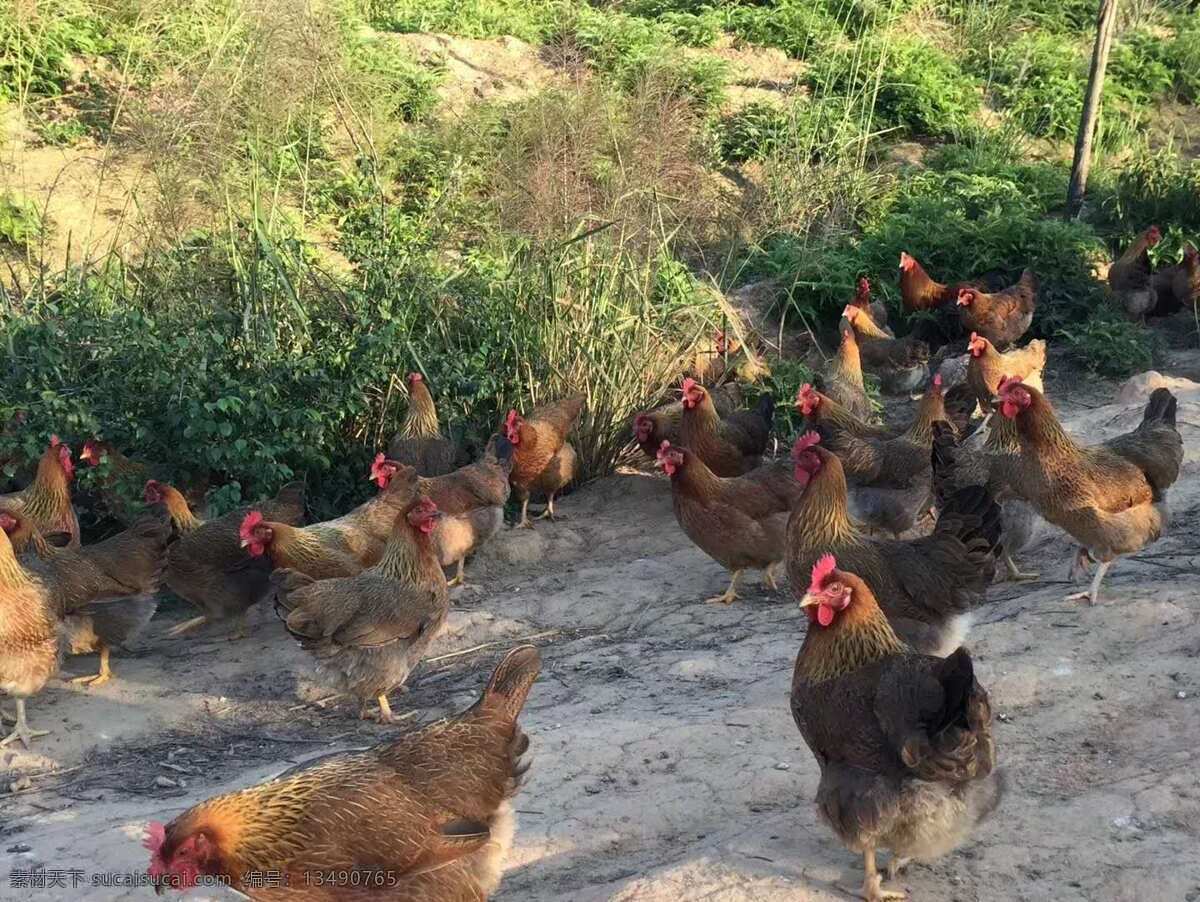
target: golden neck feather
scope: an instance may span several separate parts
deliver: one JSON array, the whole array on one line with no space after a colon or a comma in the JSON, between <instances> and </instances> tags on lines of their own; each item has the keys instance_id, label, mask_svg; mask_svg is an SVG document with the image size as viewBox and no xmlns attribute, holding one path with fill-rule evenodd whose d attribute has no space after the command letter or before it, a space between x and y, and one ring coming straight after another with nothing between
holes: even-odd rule
<instances>
[{"instance_id":1,"label":"golden neck feather","mask_svg":"<svg viewBox=\"0 0 1200 902\"><path fill-rule=\"evenodd\" d=\"M850 605L845 611L837 613L835 622L828 628L811 622L799 658L798 668L801 674L811 682L821 682L851 673L869 664L889 656L910 651L909 647L899 638L869 592L856 588Z\"/></svg>"},{"instance_id":2,"label":"golden neck feather","mask_svg":"<svg viewBox=\"0 0 1200 902\"><path fill-rule=\"evenodd\" d=\"M410 391L409 405L400 430L401 438L436 438L441 437L436 409L428 389L423 381L415 383Z\"/></svg>"}]
</instances>

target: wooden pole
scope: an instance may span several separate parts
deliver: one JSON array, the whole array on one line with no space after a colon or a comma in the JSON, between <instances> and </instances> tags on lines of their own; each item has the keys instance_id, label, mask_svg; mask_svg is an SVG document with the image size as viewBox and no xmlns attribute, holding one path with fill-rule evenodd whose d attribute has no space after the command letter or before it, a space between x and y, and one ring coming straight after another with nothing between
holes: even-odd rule
<instances>
[{"instance_id":1,"label":"wooden pole","mask_svg":"<svg viewBox=\"0 0 1200 902\"><path fill-rule=\"evenodd\" d=\"M1078 217L1082 207L1092 155L1092 145L1098 120L1109 53L1115 29L1118 0L1101 0L1097 18L1097 32L1091 62L1088 84L1079 126L1067 199L1067 215L1071 218Z\"/></svg>"}]
</instances>

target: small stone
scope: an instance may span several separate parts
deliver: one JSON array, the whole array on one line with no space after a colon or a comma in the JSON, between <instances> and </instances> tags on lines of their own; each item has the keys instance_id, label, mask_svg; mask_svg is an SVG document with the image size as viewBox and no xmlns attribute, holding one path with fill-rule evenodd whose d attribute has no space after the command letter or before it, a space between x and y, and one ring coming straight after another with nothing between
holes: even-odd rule
<instances>
[{"instance_id":1,"label":"small stone","mask_svg":"<svg viewBox=\"0 0 1200 902\"><path fill-rule=\"evenodd\" d=\"M590 795L595 795L601 793L601 787L593 784L589 784L584 787L586 793Z\"/></svg>"},{"instance_id":2,"label":"small stone","mask_svg":"<svg viewBox=\"0 0 1200 902\"><path fill-rule=\"evenodd\" d=\"M997 716L998 720L1004 723L1008 723L1012 721L1009 715L1005 713L999 713Z\"/></svg>"},{"instance_id":3,"label":"small stone","mask_svg":"<svg viewBox=\"0 0 1200 902\"><path fill-rule=\"evenodd\" d=\"M778 762L773 768L780 771L786 771L790 769L790 764L786 762Z\"/></svg>"},{"instance_id":4,"label":"small stone","mask_svg":"<svg viewBox=\"0 0 1200 902\"><path fill-rule=\"evenodd\" d=\"M8 847L5 851L8 853L15 853L17 854L30 852L32 848L28 843L18 843Z\"/></svg>"},{"instance_id":5,"label":"small stone","mask_svg":"<svg viewBox=\"0 0 1200 902\"><path fill-rule=\"evenodd\" d=\"M1104 700L1105 696L1099 692L1095 692L1092 697L1096 700Z\"/></svg>"},{"instance_id":6,"label":"small stone","mask_svg":"<svg viewBox=\"0 0 1200 902\"><path fill-rule=\"evenodd\" d=\"M24 776L10 782L9 787L9 792L15 793L32 788L32 781L28 776Z\"/></svg>"},{"instance_id":7,"label":"small stone","mask_svg":"<svg viewBox=\"0 0 1200 902\"><path fill-rule=\"evenodd\" d=\"M1175 695L1176 699L1183 700L1187 698L1188 696L1186 692L1180 689Z\"/></svg>"},{"instance_id":8,"label":"small stone","mask_svg":"<svg viewBox=\"0 0 1200 902\"><path fill-rule=\"evenodd\" d=\"M178 783L174 780L165 776L160 775L155 778L155 785L160 788L178 788Z\"/></svg>"}]
</instances>

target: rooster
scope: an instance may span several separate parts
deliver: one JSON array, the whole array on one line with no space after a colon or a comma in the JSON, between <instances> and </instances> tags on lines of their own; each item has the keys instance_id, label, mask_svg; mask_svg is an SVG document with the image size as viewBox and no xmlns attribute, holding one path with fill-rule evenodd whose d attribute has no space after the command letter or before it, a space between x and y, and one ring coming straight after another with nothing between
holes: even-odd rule
<instances>
[{"instance_id":1,"label":"rooster","mask_svg":"<svg viewBox=\"0 0 1200 902\"><path fill-rule=\"evenodd\" d=\"M1108 279L1111 291L1128 315L1133 319L1144 320L1145 316L1156 307L1157 297L1149 251L1161 241L1162 235L1158 225L1152 225L1141 234L1109 268Z\"/></svg>"},{"instance_id":2,"label":"rooster","mask_svg":"<svg viewBox=\"0 0 1200 902\"><path fill-rule=\"evenodd\" d=\"M26 720L26 700L40 692L50 678L57 672L61 656L58 629L58 622L49 593L39 580L19 563L6 530L0 528L0 608L3 612L0 622L0 691L16 700L15 729L0 741L0 749L18 740L27 748L35 737L47 735L48 731L32 729Z\"/></svg>"},{"instance_id":3,"label":"rooster","mask_svg":"<svg viewBox=\"0 0 1200 902\"><path fill-rule=\"evenodd\" d=\"M1080 446L1065 431L1042 393L1018 379L1007 379L998 387L999 413L1016 423L1020 447L1011 489L1030 502L1045 519L1066 531L1081 545L1072 562L1071 577L1087 570L1091 560L1100 562L1089 591L1070 595L1067 600L1083 600L1096 604L1103 578L1117 556L1138 551L1163 535L1170 517L1165 494L1178 477L1183 458L1182 441L1176 426L1177 399L1165 388L1157 388L1151 395L1138 428L1095 446Z\"/></svg>"},{"instance_id":4,"label":"rooster","mask_svg":"<svg viewBox=\"0 0 1200 902\"><path fill-rule=\"evenodd\" d=\"M0 496L0 509L30 519L33 525L54 545L80 547L79 521L72 505L70 487L75 471L70 448L55 435L39 461L36 476L32 483L18 492Z\"/></svg>"},{"instance_id":5,"label":"rooster","mask_svg":"<svg viewBox=\"0 0 1200 902\"><path fill-rule=\"evenodd\" d=\"M959 290L957 300L961 318L966 330L983 336L999 348L1005 348L1022 337L1031 325L1037 299L1038 280L1030 270L1025 269L1016 284L998 292L989 294L977 288L967 287Z\"/></svg>"},{"instance_id":6,"label":"rooster","mask_svg":"<svg viewBox=\"0 0 1200 902\"><path fill-rule=\"evenodd\" d=\"M419 476L428 477L444 475L454 470L457 456L457 449L452 441L443 437L440 431L437 412L431 394L421 373L413 372L408 374L409 406L400 429L388 448L387 457L402 464L414 467Z\"/></svg>"},{"instance_id":7,"label":"rooster","mask_svg":"<svg viewBox=\"0 0 1200 902\"><path fill-rule=\"evenodd\" d=\"M675 447L664 440L657 455L657 463L671 480L674 512L681 528L698 547L731 572L730 585L722 595L707 599L709 603L729 604L737 599L736 586L742 571L749 568L764 570L764 580L771 590L776 590L775 568L783 562L788 513L800 490L785 466L767 464L739 477L719 477L687 448Z\"/></svg>"},{"instance_id":8,"label":"rooster","mask_svg":"<svg viewBox=\"0 0 1200 902\"><path fill-rule=\"evenodd\" d=\"M247 613L269 590L269 573L265 567L248 566L240 541L239 526L250 509L242 508L205 522L195 515L183 494L169 484L150 479L143 490L145 503L165 507L177 538L169 549L165 583L174 593L201 611L200 615L175 626L165 634L170 638L176 638L210 623L233 620L235 625L231 638L245 638ZM285 485L274 498L257 506L261 514L275 521L296 525L303 521L305 508L303 483Z\"/></svg>"},{"instance_id":9,"label":"rooster","mask_svg":"<svg viewBox=\"0 0 1200 902\"><path fill-rule=\"evenodd\" d=\"M1153 276L1152 287L1155 294L1155 305L1150 314L1156 316L1168 316L1186 307L1195 309L1200 303L1200 251L1189 245L1184 248L1184 255L1181 263L1159 269Z\"/></svg>"},{"instance_id":10,"label":"rooster","mask_svg":"<svg viewBox=\"0 0 1200 902\"><path fill-rule=\"evenodd\" d=\"M279 569L272 576L277 612L283 617L287 631L317 658L319 673L362 701L378 699L380 723L394 723L386 694L401 686L445 624L449 606L446 580L431 537L442 514L428 497L418 496L397 518L380 562L354 576L319 580L299 570Z\"/></svg>"},{"instance_id":11,"label":"rooster","mask_svg":"<svg viewBox=\"0 0 1200 902\"><path fill-rule=\"evenodd\" d=\"M682 414L679 431L679 441L696 455L718 476L731 477L743 475L759 466L769 440L774 410L774 399L769 395L763 395L752 410L736 411L724 419L719 415L708 390L692 378L683 378L681 385Z\"/></svg>"},{"instance_id":12,"label":"rooster","mask_svg":"<svg viewBox=\"0 0 1200 902\"><path fill-rule=\"evenodd\" d=\"M464 579L465 559L497 533L503 522L503 508L510 495L509 479L513 463L513 446L504 436L493 435L481 460L443 476L417 479L417 492L431 498L443 515L439 520L433 534L433 541L441 564L445 567L457 565L457 574L447 582L449 587L466 585ZM402 467L396 462L387 459L380 453L372 464L371 477L383 489Z\"/></svg>"},{"instance_id":13,"label":"rooster","mask_svg":"<svg viewBox=\"0 0 1200 902\"><path fill-rule=\"evenodd\" d=\"M152 856L148 873L157 886L187 891L206 877L218 878L257 902L330 902L374 899L483 902L497 889L516 824L511 802L529 765L521 760L530 743L517 721L541 666L537 650L527 645L512 650L499 664L478 701L461 714L400 735L372 749L331 754L288 771L263 784L209 799L185 811L169 824L150 822L144 844ZM249 876L281 872L281 886L273 887ZM381 881L350 885L336 875L352 874Z\"/></svg>"},{"instance_id":14,"label":"rooster","mask_svg":"<svg viewBox=\"0 0 1200 902\"><path fill-rule=\"evenodd\" d=\"M947 285L933 281L923 267L915 258L903 251L900 255L899 270L899 285L903 305L909 313L932 310L957 299L959 288L970 287L968 283Z\"/></svg>"},{"instance_id":15,"label":"rooster","mask_svg":"<svg viewBox=\"0 0 1200 902\"><path fill-rule=\"evenodd\" d=\"M417 476L412 468L403 468L404 478L391 479L383 491L339 518L305 526L295 526L266 519L261 510L251 510L242 518L239 529L240 544L252 560L264 560L270 567L297 570L317 580L351 576L377 564L383 555L396 515L414 498Z\"/></svg>"},{"instance_id":16,"label":"rooster","mask_svg":"<svg viewBox=\"0 0 1200 902\"><path fill-rule=\"evenodd\" d=\"M957 493L946 505L932 535L907 541L868 538L849 515L845 474L837 456L821 446L818 434L808 433L798 439L792 451L796 480L804 489L792 509L787 528L787 570L793 587L803 585L814 562L827 552L832 552L850 569L862 575L900 636L921 653L943 656L959 647L970 625L969 611L981 601L994 575L995 557L1000 536L999 509L985 490L972 487Z\"/></svg>"},{"instance_id":17,"label":"rooster","mask_svg":"<svg viewBox=\"0 0 1200 902\"><path fill-rule=\"evenodd\" d=\"M514 448L510 481L514 493L522 505L521 516L516 528L532 528L532 522L528 516L528 504L532 493L547 495L547 507L537 519L547 518L554 522L554 496L574 479L578 467L575 449L565 440L579 420L585 398L581 394L536 409L525 418L514 409L509 410L503 426L503 433Z\"/></svg>"},{"instance_id":18,"label":"rooster","mask_svg":"<svg viewBox=\"0 0 1200 902\"><path fill-rule=\"evenodd\" d=\"M99 673L77 678L71 681L96 687L111 680L110 650L125 644L143 630L157 610L156 593L162 581L167 564L171 527L164 517L145 515L128 529L98 543L78 548L56 548L46 543L31 522L0 511L0 529L8 533L15 552L29 552L23 559L24 568L39 580L56 615L62 619L70 654L100 653Z\"/></svg>"},{"instance_id":19,"label":"rooster","mask_svg":"<svg viewBox=\"0 0 1200 902\"><path fill-rule=\"evenodd\" d=\"M910 335L902 338L893 338L876 325L868 313L852 305L846 305L842 315L853 330L858 341L862 365L869 371L879 376L883 390L893 394L904 394L913 390L924 382L931 349L927 343Z\"/></svg>"},{"instance_id":20,"label":"rooster","mask_svg":"<svg viewBox=\"0 0 1200 902\"><path fill-rule=\"evenodd\" d=\"M886 871L890 880L913 858L934 859L954 849L999 802L1003 785L996 771L989 696L977 682L969 654L962 648L944 659L917 653L897 635L867 582L833 554L824 554L812 564L810 579L793 585L809 587L799 601L810 622L796 660L791 691L791 712L803 738L819 764L820 778L816 793L817 812L847 848L864 856L865 879L859 894L867 902L906 897L905 893L883 889L875 854L881 846L893 852Z\"/></svg>"}]
</instances>

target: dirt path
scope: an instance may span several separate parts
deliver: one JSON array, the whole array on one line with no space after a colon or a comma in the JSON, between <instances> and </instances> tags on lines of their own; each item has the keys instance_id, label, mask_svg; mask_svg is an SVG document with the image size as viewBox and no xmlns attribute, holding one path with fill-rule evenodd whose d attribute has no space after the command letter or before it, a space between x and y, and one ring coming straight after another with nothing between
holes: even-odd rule
<instances>
[{"instance_id":1,"label":"dirt path","mask_svg":"<svg viewBox=\"0 0 1200 902\"><path fill-rule=\"evenodd\" d=\"M787 594L769 595L753 580L745 598L727 609L698 603L725 586L722 570L693 547L675 525L664 480L627 473L587 486L562 503L569 521L505 535L469 573L485 590L459 593L449 629L433 656L496 644L428 665L396 707L427 720L470 704L494 660L520 637L537 636L547 663L523 720L535 752L529 779L518 801L519 835L499 897L506 900L842 900L834 882L861 880L860 863L817 822L812 802L818 772L787 711L787 692L804 622ZM992 693L1001 759L1010 787L1000 810L962 850L930 866L915 866L901 881L914 898L950 900L1194 900L1200 898L1200 792L1194 753L1200 741L1200 602L1196 574L1200 494L1197 444L1200 392L1181 393L1179 419L1188 453L1183 475L1172 493L1172 535L1114 568L1105 586L1107 603L1090 610L1061 602L1070 543L1049 527L1024 567L1042 570L1041 583L996 586L969 640L980 678ZM0 751L0 794L0 899L149 899L149 888L90 887L92 875L140 871L147 861L138 841L147 819L167 820L198 799L258 780L312 755L379 739L386 731L357 720L349 707L305 705L323 693L308 682L308 662L269 617L260 615L248 640L230 643L217 636L168 643L160 635L187 611L168 606L138 656L114 659L118 681L90 692L56 681L29 706L35 726L56 728L31 751ZM1130 428L1141 418L1141 402L1115 406L1113 386L1094 386L1079 400L1103 406L1062 405L1069 429L1096 440ZM85 885L72 890L16 888L9 871L37 866L80 870ZM79 674L95 660L75 658L66 667Z\"/></svg>"}]
</instances>

